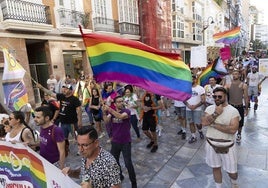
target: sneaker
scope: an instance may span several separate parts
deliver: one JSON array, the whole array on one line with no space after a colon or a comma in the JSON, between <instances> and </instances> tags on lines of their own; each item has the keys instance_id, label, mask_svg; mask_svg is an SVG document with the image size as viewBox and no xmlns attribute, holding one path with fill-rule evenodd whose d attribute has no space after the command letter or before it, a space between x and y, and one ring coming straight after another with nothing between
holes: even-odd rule
<instances>
[{"instance_id":1,"label":"sneaker","mask_svg":"<svg viewBox=\"0 0 268 188\"><path fill-rule=\"evenodd\" d=\"M158 134L159 137L161 137L162 133L162 129L159 129Z\"/></svg>"},{"instance_id":2,"label":"sneaker","mask_svg":"<svg viewBox=\"0 0 268 188\"><path fill-rule=\"evenodd\" d=\"M258 104L254 104L254 111L257 110L258 106Z\"/></svg>"},{"instance_id":3,"label":"sneaker","mask_svg":"<svg viewBox=\"0 0 268 188\"><path fill-rule=\"evenodd\" d=\"M158 147L158 145L154 145L151 150L151 153L153 153L157 151Z\"/></svg>"},{"instance_id":4,"label":"sneaker","mask_svg":"<svg viewBox=\"0 0 268 188\"><path fill-rule=\"evenodd\" d=\"M152 141L148 144L147 144L146 148L151 148L153 146L154 142Z\"/></svg>"},{"instance_id":5,"label":"sneaker","mask_svg":"<svg viewBox=\"0 0 268 188\"><path fill-rule=\"evenodd\" d=\"M182 132L181 137L182 140L185 140L186 138L186 132Z\"/></svg>"},{"instance_id":6,"label":"sneaker","mask_svg":"<svg viewBox=\"0 0 268 188\"><path fill-rule=\"evenodd\" d=\"M180 135L184 132L181 130L178 132L176 133L179 135Z\"/></svg>"},{"instance_id":7,"label":"sneaker","mask_svg":"<svg viewBox=\"0 0 268 188\"><path fill-rule=\"evenodd\" d=\"M188 143L191 144L197 141L196 137L191 136L190 141L189 139Z\"/></svg>"},{"instance_id":8,"label":"sneaker","mask_svg":"<svg viewBox=\"0 0 268 188\"><path fill-rule=\"evenodd\" d=\"M204 135L202 131L199 131L200 137L200 139L204 139Z\"/></svg>"},{"instance_id":9,"label":"sneaker","mask_svg":"<svg viewBox=\"0 0 268 188\"><path fill-rule=\"evenodd\" d=\"M242 142L241 141L241 134L237 134L236 141L238 143Z\"/></svg>"}]
</instances>

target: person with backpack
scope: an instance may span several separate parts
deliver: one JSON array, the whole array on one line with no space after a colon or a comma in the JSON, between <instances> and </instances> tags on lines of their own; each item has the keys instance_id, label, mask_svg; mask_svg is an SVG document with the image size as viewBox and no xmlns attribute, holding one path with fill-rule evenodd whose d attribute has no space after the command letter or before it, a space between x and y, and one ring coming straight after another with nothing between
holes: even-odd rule
<instances>
[{"instance_id":1,"label":"person with backpack","mask_svg":"<svg viewBox=\"0 0 268 188\"><path fill-rule=\"evenodd\" d=\"M36 149L33 147L35 144L35 139L33 130L29 127L25 121L25 117L23 112L19 111L13 111L9 116L9 124L12 128L11 131L6 134L5 139L5 140L10 142L13 143L23 143L27 145L33 149Z\"/></svg>"},{"instance_id":2,"label":"person with backpack","mask_svg":"<svg viewBox=\"0 0 268 188\"><path fill-rule=\"evenodd\" d=\"M63 131L61 128L55 125L51 122L53 116L52 112L48 106L41 106L35 109L35 121L37 126L40 126L40 155L53 164L61 169L65 168L64 167L65 160L66 154L65 149L66 151L65 144L65 139Z\"/></svg>"},{"instance_id":3,"label":"person with backpack","mask_svg":"<svg viewBox=\"0 0 268 188\"><path fill-rule=\"evenodd\" d=\"M157 110L162 109L162 105L161 98L160 96L147 91L146 92L142 99L142 103L141 108L142 108L140 120L142 121L142 129L145 135L150 139L150 143L148 144L147 144L146 148L152 148L150 152L155 153L156 152L158 148L157 137L156 128L158 120L157 115Z\"/></svg>"}]
</instances>

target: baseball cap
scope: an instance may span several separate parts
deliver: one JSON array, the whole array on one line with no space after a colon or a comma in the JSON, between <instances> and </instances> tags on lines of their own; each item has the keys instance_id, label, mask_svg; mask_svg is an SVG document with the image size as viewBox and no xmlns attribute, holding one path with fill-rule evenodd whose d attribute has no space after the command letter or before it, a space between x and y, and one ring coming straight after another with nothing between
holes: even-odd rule
<instances>
[{"instance_id":1,"label":"baseball cap","mask_svg":"<svg viewBox=\"0 0 268 188\"><path fill-rule=\"evenodd\" d=\"M62 88L66 88L70 90L72 90L72 88L73 90L72 85L68 84L64 84L62 87Z\"/></svg>"}]
</instances>

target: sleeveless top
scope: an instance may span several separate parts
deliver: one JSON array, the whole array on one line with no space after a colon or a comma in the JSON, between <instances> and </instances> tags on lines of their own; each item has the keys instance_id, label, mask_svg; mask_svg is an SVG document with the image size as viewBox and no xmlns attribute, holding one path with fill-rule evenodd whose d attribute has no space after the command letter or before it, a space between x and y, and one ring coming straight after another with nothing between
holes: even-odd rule
<instances>
[{"instance_id":1,"label":"sleeveless top","mask_svg":"<svg viewBox=\"0 0 268 188\"><path fill-rule=\"evenodd\" d=\"M243 105L243 92L244 94L243 87L243 82L239 81L241 82L234 83L232 82L229 89L229 103L235 105Z\"/></svg>"},{"instance_id":2,"label":"sleeveless top","mask_svg":"<svg viewBox=\"0 0 268 188\"><path fill-rule=\"evenodd\" d=\"M92 105L98 106L100 102L99 99L100 101L99 97L92 96L91 102L91 106ZM99 112L99 110L93 109L91 109L91 112L94 114L98 114Z\"/></svg>"},{"instance_id":3,"label":"sleeveless top","mask_svg":"<svg viewBox=\"0 0 268 188\"><path fill-rule=\"evenodd\" d=\"M11 143L11 141L18 142L22 142L20 138L22 133L22 129L15 137L10 137L10 132L9 132L6 134L5 139L6 141L10 141Z\"/></svg>"}]
</instances>

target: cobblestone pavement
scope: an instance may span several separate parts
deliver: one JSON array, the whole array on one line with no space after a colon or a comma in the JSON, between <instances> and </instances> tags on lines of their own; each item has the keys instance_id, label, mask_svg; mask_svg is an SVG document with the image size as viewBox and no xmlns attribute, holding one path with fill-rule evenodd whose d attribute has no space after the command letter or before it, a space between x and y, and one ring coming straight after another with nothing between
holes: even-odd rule
<instances>
[{"instance_id":1,"label":"cobblestone pavement","mask_svg":"<svg viewBox=\"0 0 268 188\"><path fill-rule=\"evenodd\" d=\"M178 123L174 119L175 115L172 108L170 108L171 116L169 117L163 116L163 122L162 120L163 130L159 140L159 148L156 153L151 153L146 147L149 141L141 132L142 137L141 141L137 141L134 131L132 131L132 157L137 177L138 187L142 188L215 188L214 182L211 169L206 165L205 160L204 140L199 139L196 143L190 144L186 141L190 136L189 128L187 131L187 136L186 140L181 140L181 136L177 135L178 129ZM240 188L264 188L268 187L268 121L267 115L268 105L268 86L268 82L264 81L262 94L260 98L259 107L255 113L251 107L249 114L245 119L245 125L243 129L241 145L238 145L238 164L239 182ZM76 156L77 148L74 143L71 146L71 153L67 159L67 166L76 167L80 166L80 156ZM122 184L122 188L130 188L130 182L128 178L128 174L121 156L121 164L125 178ZM110 151L110 145L107 141L107 135L101 139L101 146ZM223 181L224 187L231 187L229 179L224 171L223 173ZM85 114L83 119L86 124L87 118ZM81 181L75 180L79 183Z\"/></svg>"}]
</instances>

